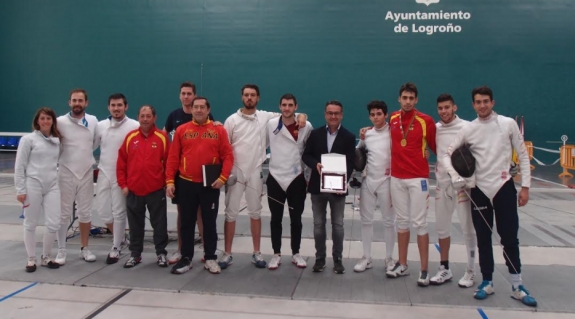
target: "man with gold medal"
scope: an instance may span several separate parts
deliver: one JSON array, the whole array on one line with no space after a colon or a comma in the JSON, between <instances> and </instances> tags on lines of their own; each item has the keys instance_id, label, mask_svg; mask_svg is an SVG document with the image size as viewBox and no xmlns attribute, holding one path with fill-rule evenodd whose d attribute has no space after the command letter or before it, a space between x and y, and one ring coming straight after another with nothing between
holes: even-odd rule
<instances>
[{"instance_id":1,"label":"man with gold medal","mask_svg":"<svg viewBox=\"0 0 575 319\"><path fill-rule=\"evenodd\" d=\"M420 273L417 282L418 286L428 286L430 277L428 271L429 247L429 237L427 229L427 211L429 196L429 165L425 154L428 146L435 154L436 150L436 128L434 120L429 116L418 111L415 107L418 101L418 94L417 87L412 83L406 83L400 88L399 95L400 110L391 114L390 121L391 147L391 192L392 202L397 215L398 246L399 260L394 267L386 272L387 277L392 278L409 275L409 269L407 263L407 256L411 225L417 233L417 240L421 263Z\"/></svg>"}]
</instances>

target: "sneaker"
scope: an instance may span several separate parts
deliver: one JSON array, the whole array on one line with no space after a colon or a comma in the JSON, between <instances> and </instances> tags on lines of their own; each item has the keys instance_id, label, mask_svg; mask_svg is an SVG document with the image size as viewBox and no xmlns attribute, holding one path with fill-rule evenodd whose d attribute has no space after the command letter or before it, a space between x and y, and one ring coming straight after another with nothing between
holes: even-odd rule
<instances>
[{"instance_id":1,"label":"sneaker","mask_svg":"<svg viewBox=\"0 0 575 319\"><path fill-rule=\"evenodd\" d=\"M362 272L366 270L366 269L370 269L373 267L371 258L362 257L354 267L354 271L357 272Z\"/></svg>"},{"instance_id":2,"label":"sneaker","mask_svg":"<svg viewBox=\"0 0 575 319\"><path fill-rule=\"evenodd\" d=\"M306 268L307 266L307 264L304 258L303 258L299 253L292 256L292 263L296 265L299 268Z\"/></svg>"},{"instance_id":3,"label":"sneaker","mask_svg":"<svg viewBox=\"0 0 575 319\"><path fill-rule=\"evenodd\" d=\"M80 254L80 258L86 261L87 262L95 262L96 260L96 256L86 247L85 247L81 250Z\"/></svg>"},{"instance_id":4,"label":"sneaker","mask_svg":"<svg viewBox=\"0 0 575 319\"><path fill-rule=\"evenodd\" d=\"M41 266L46 267L50 269L57 269L61 266L59 264L53 261L52 260L50 257L46 256L42 256L41 258L42 262L41 261Z\"/></svg>"},{"instance_id":5,"label":"sneaker","mask_svg":"<svg viewBox=\"0 0 575 319\"><path fill-rule=\"evenodd\" d=\"M465 273L458 283L459 287L466 288L468 288L473 287L475 274L474 270L467 269Z\"/></svg>"},{"instance_id":6,"label":"sneaker","mask_svg":"<svg viewBox=\"0 0 575 319\"><path fill-rule=\"evenodd\" d=\"M180 260L182 256L180 251L175 251L169 259L168 261L170 265L175 264Z\"/></svg>"},{"instance_id":7,"label":"sneaker","mask_svg":"<svg viewBox=\"0 0 575 319\"><path fill-rule=\"evenodd\" d=\"M225 269L229 266L233 264L233 258L231 254L224 253L218 263L221 269Z\"/></svg>"},{"instance_id":8,"label":"sneaker","mask_svg":"<svg viewBox=\"0 0 575 319\"><path fill-rule=\"evenodd\" d=\"M334 273L339 274L343 274L345 273L345 269L342 262L341 258L336 258L338 259L334 259L334 268L333 266Z\"/></svg>"},{"instance_id":9,"label":"sneaker","mask_svg":"<svg viewBox=\"0 0 575 319\"><path fill-rule=\"evenodd\" d=\"M123 267L126 268L132 268L136 266L137 264L141 263L142 260L141 256L136 257L130 256L130 257L125 263Z\"/></svg>"},{"instance_id":10,"label":"sneaker","mask_svg":"<svg viewBox=\"0 0 575 319\"><path fill-rule=\"evenodd\" d=\"M270 270L274 270L278 268L281 263L281 255L275 254L274 254L269 263L268 267Z\"/></svg>"},{"instance_id":11,"label":"sneaker","mask_svg":"<svg viewBox=\"0 0 575 319\"><path fill-rule=\"evenodd\" d=\"M171 272L173 274L182 274L188 271L192 268L191 260L187 257L183 257L172 267Z\"/></svg>"},{"instance_id":12,"label":"sneaker","mask_svg":"<svg viewBox=\"0 0 575 319\"><path fill-rule=\"evenodd\" d=\"M218 264L216 260L207 260L204 265L204 269L207 269L210 273L215 274L220 274L221 272L221 268Z\"/></svg>"},{"instance_id":13,"label":"sneaker","mask_svg":"<svg viewBox=\"0 0 575 319\"><path fill-rule=\"evenodd\" d=\"M313 272L321 272L325 269L326 265L326 263L325 258L316 258L315 264L314 265L312 269Z\"/></svg>"},{"instance_id":14,"label":"sneaker","mask_svg":"<svg viewBox=\"0 0 575 319\"><path fill-rule=\"evenodd\" d=\"M443 265L441 265L436 275L430 279L430 284L435 285L441 285L451 280L453 277L452 273L450 269L445 269Z\"/></svg>"},{"instance_id":15,"label":"sneaker","mask_svg":"<svg viewBox=\"0 0 575 319\"><path fill-rule=\"evenodd\" d=\"M391 270L387 270L385 275L389 278L397 278L401 276L405 276L409 275L409 270L407 265L402 265L398 262L396 262L396 263Z\"/></svg>"},{"instance_id":16,"label":"sneaker","mask_svg":"<svg viewBox=\"0 0 575 319\"><path fill-rule=\"evenodd\" d=\"M417 281L417 285L421 287L425 287L429 286L430 282L428 271L421 271L419 275L419 277Z\"/></svg>"},{"instance_id":17,"label":"sneaker","mask_svg":"<svg viewBox=\"0 0 575 319\"><path fill-rule=\"evenodd\" d=\"M388 270L392 270L397 262L397 261L390 257L391 258L386 258L384 262L385 262L386 267L386 271Z\"/></svg>"},{"instance_id":18,"label":"sneaker","mask_svg":"<svg viewBox=\"0 0 575 319\"><path fill-rule=\"evenodd\" d=\"M254 253L252 256L252 263L258 268L265 268L267 263L266 262L263 258L261 252L254 252Z\"/></svg>"},{"instance_id":19,"label":"sneaker","mask_svg":"<svg viewBox=\"0 0 575 319\"><path fill-rule=\"evenodd\" d=\"M120 251L115 247L113 247L111 251L108 255L106 260L106 264L114 264L118 262L119 260L120 255Z\"/></svg>"},{"instance_id":20,"label":"sneaker","mask_svg":"<svg viewBox=\"0 0 575 319\"><path fill-rule=\"evenodd\" d=\"M65 264L66 262L67 253L66 249L60 249L59 248L58 253L54 261L60 265L61 266Z\"/></svg>"},{"instance_id":21,"label":"sneaker","mask_svg":"<svg viewBox=\"0 0 575 319\"><path fill-rule=\"evenodd\" d=\"M526 288L522 285L518 285L520 286L517 288L512 288L512 291L511 298L521 301L524 304L528 306L536 307L537 306L537 302L535 298L530 295L529 291L525 289Z\"/></svg>"},{"instance_id":22,"label":"sneaker","mask_svg":"<svg viewBox=\"0 0 575 319\"><path fill-rule=\"evenodd\" d=\"M487 298L489 294L490 295L494 293L493 282L484 280L478 287L478 288L474 293L474 298L479 300L483 300Z\"/></svg>"},{"instance_id":23,"label":"sneaker","mask_svg":"<svg viewBox=\"0 0 575 319\"><path fill-rule=\"evenodd\" d=\"M36 271L36 258L34 257L29 257L27 263L27 264L25 268L26 272L31 273Z\"/></svg>"},{"instance_id":24,"label":"sneaker","mask_svg":"<svg viewBox=\"0 0 575 319\"><path fill-rule=\"evenodd\" d=\"M157 256L157 263L159 267L168 267L168 262L167 258L165 254L161 254Z\"/></svg>"}]
</instances>

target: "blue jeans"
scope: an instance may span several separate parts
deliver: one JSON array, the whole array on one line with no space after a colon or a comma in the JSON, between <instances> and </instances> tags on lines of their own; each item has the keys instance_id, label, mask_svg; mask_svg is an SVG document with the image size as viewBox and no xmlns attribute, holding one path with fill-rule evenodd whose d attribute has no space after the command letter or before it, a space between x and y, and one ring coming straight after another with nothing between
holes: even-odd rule
<instances>
[{"instance_id":1,"label":"blue jeans","mask_svg":"<svg viewBox=\"0 0 575 319\"><path fill-rule=\"evenodd\" d=\"M331 212L332 238L333 243L332 256L335 259L342 259L344 233L343 220L346 197L329 193L325 193L321 194L311 194L314 229L314 236L316 252L316 258L326 258L326 230L327 204L329 203Z\"/></svg>"}]
</instances>

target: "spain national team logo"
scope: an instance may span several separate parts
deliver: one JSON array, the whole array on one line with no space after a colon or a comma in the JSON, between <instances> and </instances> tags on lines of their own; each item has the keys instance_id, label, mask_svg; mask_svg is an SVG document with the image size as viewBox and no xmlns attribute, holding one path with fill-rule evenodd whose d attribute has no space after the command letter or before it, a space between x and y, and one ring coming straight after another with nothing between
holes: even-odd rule
<instances>
[{"instance_id":1,"label":"spain national team logo","mask_svg":"<svg viewBox=\"0 0 575 319\"><path fill-rule=\"evenodd\" d=\"M156 147L157 149L157 143L156 142L152 142L151 145L151 147L155 149Z\"/></svg>"}]
</instances>

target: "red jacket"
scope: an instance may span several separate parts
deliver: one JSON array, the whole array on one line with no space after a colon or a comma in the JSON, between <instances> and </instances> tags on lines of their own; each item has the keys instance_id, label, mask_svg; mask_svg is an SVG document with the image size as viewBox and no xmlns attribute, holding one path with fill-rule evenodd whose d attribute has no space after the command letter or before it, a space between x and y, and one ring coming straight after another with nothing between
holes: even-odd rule
<instances>
[{"instance_id":1,"label":"red jacket","mask_svg":"<svg viewBox=\"0 0 575 319\"><path fill-rule=\"evenodd\" d=\"M117 180L118 184L122 189L126 187L133 193L138 196L145 196L162 188L165 187L165 166L169 151L170 145L169 139L165 133L159 130L154 126L147 137L142 133L141 128L129 132L118 152L117 169Z\"/></svg>"},{"instance_id":2,"label":"red jacket","mask_svg":"<svg viewBox=\"0 0 575 319\"><path fill-rule=\"evenodd\" d=\"M222 171L219 179L222 183L226 182L229 176L234 162L233 151L226 131L223 126L214 126L212 121L208 120L206 123L201 125L193 120L178 127L173 137L172 145L167 163L166 174L166 184L174 184L175 173L179 171L180 177L193 182L203 182L202 165L209 164L218 164L222 163Z\"/></svg>"},{"instance_id":3,"label":"red jacket","mask_svg":"<svg viewBox=\"0 0 575 319\"><path fill-rule=\"evenodd\" d=\"M429 165L425 155L425 151L428 146L436 154L436 128L434 120L429 116L416 110L409 112L399 111L393 112L390 117L391 147L391 176L402 179L421 178L429 178ZM404 146L400 145L403 138L400 122L400 112L403 126L403 134L407 133L407 144Z\"/></svg>"}]
</instances>

